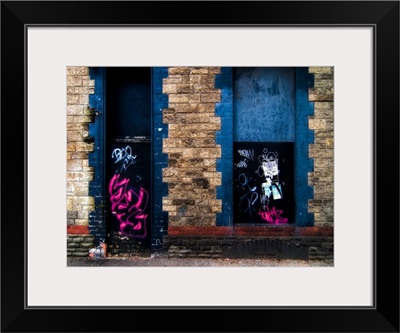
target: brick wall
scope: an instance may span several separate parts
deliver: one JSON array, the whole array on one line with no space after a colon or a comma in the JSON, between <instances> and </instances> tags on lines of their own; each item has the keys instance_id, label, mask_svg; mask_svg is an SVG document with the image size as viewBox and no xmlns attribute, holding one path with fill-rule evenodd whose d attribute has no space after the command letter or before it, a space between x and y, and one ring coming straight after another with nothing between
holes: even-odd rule
<instances>
[{"instance_id":1,"label":"brick wall","mask_svg":"<svg viewBox=\"0 0 400 333\"><path fill-rule=\"evenodd\" d=\"M168 109L163 110L163 120L168 126L168 138L163 139L163 153L168 154L168 167L163 170L163 182L168 183L168 196L163 199L163 210L168 212L169 226L211 226L216 224L216 213L221 212L221 200L216 199L216 189L221 183L221 173L216 171L216 160L221 157L221 146L217 145L215 139L216 131L220 130L221 124L220 117L215 117L215 103L220 102L221 94L220 90L215 88L215 75L220 73L220 68L202 67L169 67L168 72L168 77L163 80L163 93L168 95Z\"/></svg>"},{"instance_id":2,"label":"brick wall","mask_svg":"<svg viewBox=\"0 0 400 333\"><path fill-rule=\"evenodd\" d=\"M310 67L309 72L314 74L314 88L309 88L309 101L314 102L314 116L309 118L309 128L314 131L314 143L309 145L309 157L314 159L314 171L309 173L309 183L314 189L314 198L308 202L308 206L309 212L314 213L315 226L333 226L334 216L334 121L333 117L334 113L334 74L333 67Z\"/></svg>"},{"instance_id":3,"label":"brick wall","mask_svg":"<svg viewBox=\"0 0 400 333\"><path fill-rule=\"evenodd\" d=\"M170 227L168 236L165 236L164 242L169 257L176 257L183 258L187 257L198 258L262 258L293 259L311 260L320 259L333 259L333 228L329 227L288 227L276 226L272 227L254 226L235 226L233 227Z\"/></svg>"},{"instance_id":4,"label":"brick wall","mask_svg":"<svg viewBox=\"0 0 400 333\"><path fill-rule=\"evenodd\" d=\"M89 254L89 250L94 247L93 246L94 240L94 236L87 234L68 234L67 239L67 256L83 257L87 257Z\"/></svg>"},{"instance_id":5,"label":"brick wall","mask_svg":"<svg viewBox=\"0 0 400 333\"><path fill-rule=\"evenodd\" d=\"M66 177L67 183L67 220L68 242L68 255L82 255L93 244L92 237L82 236L76 235L76 231L83 235L88 234L88 222L89 212L94 209L94 198L88 195L89 186L89 182L93 177L93 170L89 165L88 155L93 149L93 144L89 139L89 135L88 124L93 121L93 116L89 107L89 94L93 93L94 89L94 82L89 79L89 72L87 67L67 67L67 173Z\"/></svg>"}]
</instances>

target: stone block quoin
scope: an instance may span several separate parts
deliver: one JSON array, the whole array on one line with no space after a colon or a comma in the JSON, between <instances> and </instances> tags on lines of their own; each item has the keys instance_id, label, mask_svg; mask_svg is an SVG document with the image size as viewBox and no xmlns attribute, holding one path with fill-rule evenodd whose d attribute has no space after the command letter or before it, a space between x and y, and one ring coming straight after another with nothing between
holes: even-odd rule
<instances>
[{"instance_id":1,"label":"stone block quoin","mask_svg":"<svg viewBox=\"0 0 400 333\"><path fill-rule=\"evenodd\" d=\"M89 94L94 93L94 81L89 78L89 67L66 67L67 93L67 162L66 188L67 200L67 231L70 236L68 243L69 248L68 253L72 256L74 252L82 254L92 243L92 237L86 237L84 242L77 247L77 242L69 241L75 238L80 241L82 237L78 234L88 234L88 224L89 212L94 209L94 198L89 195L89 182L93 177L93 168L89 166L89 153L93 151L94 145L89 136L89 123L93 122L93 112L89 107Z\"/></svg>"},{"instance_id":2,"label":"stone block quoin","mask_svg":"<svg viewBox=\"0 0 400 333\"><path fill-rule=\"evenodd\" d=\"M314 74L314 87L309 89L308 94L310 102L314 102L314 115L309 118L309 129L314 131L314 143L309 145L309 158L314 158L314 170L308 174L308 184L314 188L314 198L308 202L308 211L314 215L315 226L333 226L334 218L334 67L309 67L309 73Z\"/></svg>"},{"instance_id":3,"label":"stone block quoin","mask_svg":"<svg viewBox=\"0 0 400 333\"><path fill-rule=\"evenodd\" d=\"M168 183L168 196L163 198L163 211L168 212L169 226L214 226L216 222L216 213L222 212L222 202L216 198L216 188L221 185L222 174L216 170L216 160L221 158L221 146L216 143L216 132L221 129L221 119L215 115L215 104L221 101L221 91L215 88L215 76L220 73L220 67L168 67L168 77L163 79L163 93L168 95L168 108L163 110L163 122L168 125L168 138L163 139L163 153L168 154L168 167L163 169L163 182Z\"/></svg>"}]
</instances>

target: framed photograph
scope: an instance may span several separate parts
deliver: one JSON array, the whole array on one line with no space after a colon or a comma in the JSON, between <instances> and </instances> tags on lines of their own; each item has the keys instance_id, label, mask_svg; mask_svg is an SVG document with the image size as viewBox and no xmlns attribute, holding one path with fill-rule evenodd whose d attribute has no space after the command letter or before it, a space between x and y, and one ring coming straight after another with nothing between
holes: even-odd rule
<instances>
[{"instance_id":1,"label":"framed photograph","mask_svg":"<svg viewBox=\"0 0 400 333\"><path fill-rule=\"evenodd\" d=\"M1 301L1 332L256 332L399 332L399 1L230 1L1 1L2 71L1 97L2 140ZM226 262L263 251L278 260L275 266L205 265L167 266L160 260L157 265L130 265L126 254L159 256L162 249L176 260L205 257ZM284 264L286 259L300 260L304 265ZM135 93L126 97L126 87L135 87Z\"/></svg>"}]
</instances>

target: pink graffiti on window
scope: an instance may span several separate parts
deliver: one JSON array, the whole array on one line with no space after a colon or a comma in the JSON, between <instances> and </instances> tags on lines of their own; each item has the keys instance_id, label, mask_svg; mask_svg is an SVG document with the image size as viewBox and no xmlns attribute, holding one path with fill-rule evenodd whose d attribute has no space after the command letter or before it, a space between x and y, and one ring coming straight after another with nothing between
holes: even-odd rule
<instances>
[{"instance_id":1,"label":"pink graffiti on window","mask_svg":"<svg viewBox=\"0 0 400 333\"><path fill-rule=\"evenodd\" d=\"M267 221L268 223L281 224L286 223L288 222L288 218L282 217L281 215L283 211L281 210L276 210L274 206L270 211L267 205L266 210L267 211L260 211L259 214L263 220Z\"/></svg>"},{"instance_id":2,"label":"pink graffiti on window","mask_svg":"<svg viewBox=\"0 0 400 333\"><path fill-rule=\"evenodd\" d=\"M115 173L109 184L109 191L111 204L111 211L116 217L120 224L120 232L128 236L142 238L146 237L147 232L146 229L146 220L148 215L145 212L148 203L149 195L145 189L141 187L138 193L131 189L126 189L130 180L126 178L119 180L120 175Z\"/></svg>"}]
</instances>

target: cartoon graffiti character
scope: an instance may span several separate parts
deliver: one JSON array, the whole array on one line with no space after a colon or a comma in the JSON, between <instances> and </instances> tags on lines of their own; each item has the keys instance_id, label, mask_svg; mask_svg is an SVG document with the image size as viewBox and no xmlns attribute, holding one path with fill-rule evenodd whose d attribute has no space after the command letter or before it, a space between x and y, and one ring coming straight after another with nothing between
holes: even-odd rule
<instances>
[{"instance_id":1,"label":"cartoon graffiti character","mask_svg":"<svg viewBox=\"0 0 400 333\"><path fill-rule=\"evenodd\" d=\"M266 178L270 178L272 179L277 176L278 176L279 171L278 168L278 160L273 160L269 161L263 161L262 164L263 171Z\"/></svg>"},{"instance_id":2,"label":"cartoon graffiti character","mask_svg":"<svg viewBox=\"0 0 400 333\"><path fill-rule=\"evenodd\" d=\"M261 184L262 193L260 201L261 202L261 206L259 214L263 220L269 223L273 223L278 224L283 223L287 223L288 219L281 216L283 210L278 210L274 207L270 208L270 199L277 200L282 199L282 188L279 182L278 153L269 152L265 147L262 155L259 156L258 161L260 162L260 166L256 172L259 176L265 178L265 182Z\"/></svg>"},{"instance_id":3,"label":"cartoon graffiti character","mask_svg":"<svg viewBox=\"0 0 400 333\"><path fill-rule=\"evenodd\" d=\"M262 155L259 155L258 160L260 164L256 172L260 177L264 177L267 181L269 180L274 183L278 183L279 181L278 155L277 153L270 152L265 148Z\"/></svg>"},{"instance_id":4,"label":"cartoon graffiti character","mask_svg":"<svg viewBox=\"0 0 400 333\"><path fill-rule=\"evenodd\" d=\"M114 214L120 224L120 232L127 236L141 238L145 238L147 233L146 228L146 222L148 214L145 212L147 207L149 196L148 192L142 187L140 188L139 193L136 192L132 189L128 189L128 185L130 181L127 177L119 181L120 174L115 174L112 178L109 184L109 190L112 214Z\"/></svg>"}]
</instances>

